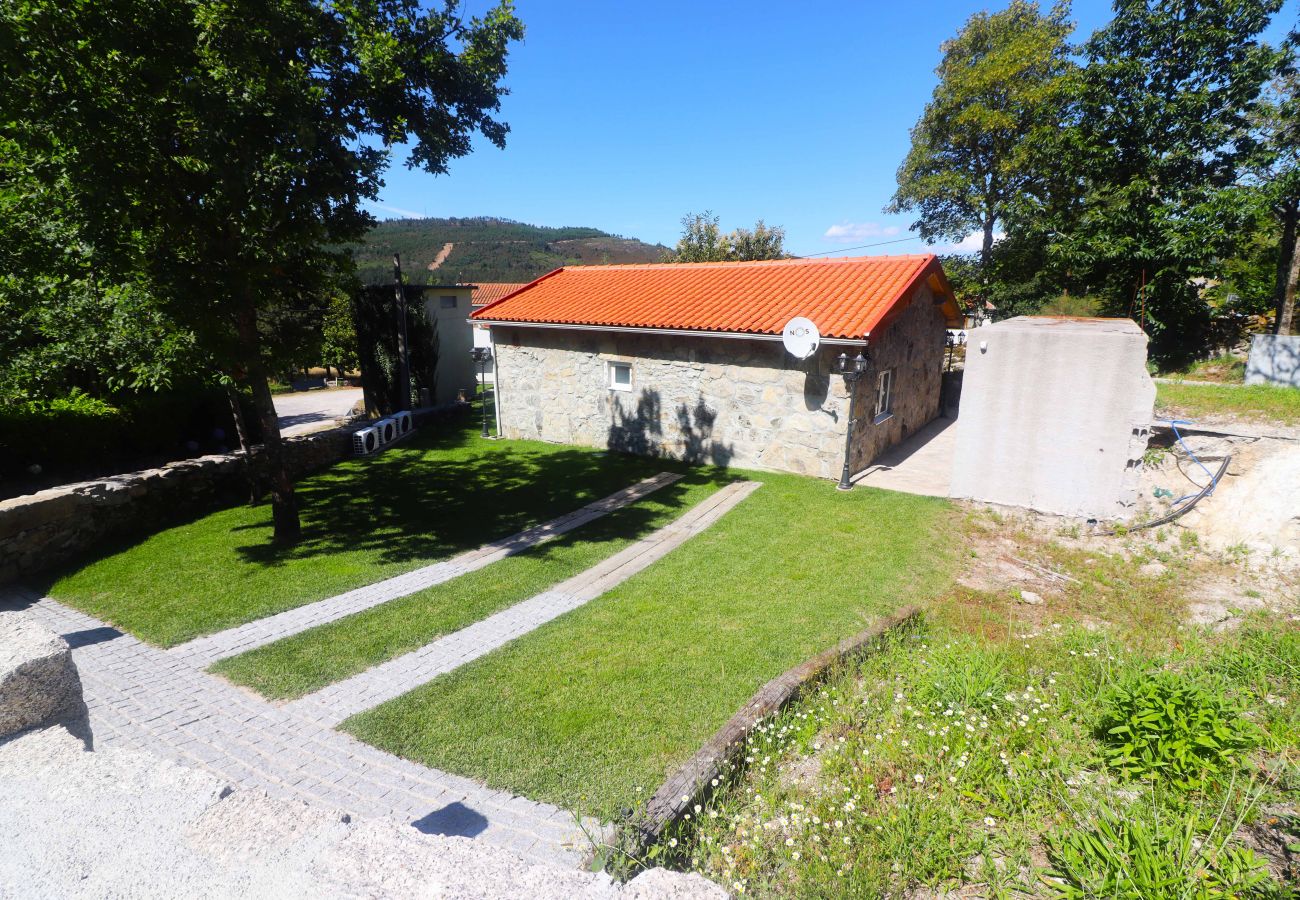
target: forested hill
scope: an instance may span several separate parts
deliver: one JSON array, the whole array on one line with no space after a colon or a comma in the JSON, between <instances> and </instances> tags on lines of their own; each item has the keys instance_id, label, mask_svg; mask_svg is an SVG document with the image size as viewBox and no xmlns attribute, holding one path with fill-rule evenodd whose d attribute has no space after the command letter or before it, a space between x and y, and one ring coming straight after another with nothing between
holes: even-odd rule
<instances>
[{"instance_id":1,"label":"forested hill","mask_svg":"<svg viewBox=\"0 0 1300 900\"><path fill-rule=\"evenodd\" d=\"M540 227L493 217L406 219L381 221L355 252L359 273L366 283L392 283L392 253L400 252L405 275L411 284L467 282L528 282L562 265L657 262L666 248L584 227Z\"/></svg>"}]
</instances>

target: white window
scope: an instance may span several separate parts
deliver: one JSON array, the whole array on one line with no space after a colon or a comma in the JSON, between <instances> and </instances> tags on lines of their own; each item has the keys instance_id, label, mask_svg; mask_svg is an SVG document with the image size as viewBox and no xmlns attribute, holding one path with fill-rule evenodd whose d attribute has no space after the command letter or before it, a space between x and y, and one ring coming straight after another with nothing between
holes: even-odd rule
<instances>
[{"instance_id":1,"label":"white window","mask_svg":"<svg viewBox=\"0 0 1300 900\"><path fill-rule=\"evenodd\" d=\"M892 413L892 391L893 369L881 371L878 375L876 402L874 413L874 420L878 423L888 418Z\"/></svg>"},{"instance_id":2,"label":"white window","mask_svg":"<svg viewBox=\"0 0 1300 900\"><path fill-rule=\"evenodd\" d=\"M440 308L445 309L453 309L457 308L458 302L457 296L453 295L440 295Z\"/></svg>"},{"instance_id":3,"label":"white window","mask_svg":"<svg viewBox=\"0 0 1300 900\"><path fill-rule=\"evenodd\" d=\"M632 381L631 364L612 362L609 365L609 386L611 390L632 391Z\"/></svg>"}]
</instances>

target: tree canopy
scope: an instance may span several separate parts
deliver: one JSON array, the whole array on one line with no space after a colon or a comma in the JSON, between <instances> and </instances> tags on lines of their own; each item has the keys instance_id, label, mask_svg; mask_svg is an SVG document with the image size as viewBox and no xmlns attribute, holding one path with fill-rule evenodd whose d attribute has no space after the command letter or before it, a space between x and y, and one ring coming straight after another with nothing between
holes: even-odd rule
<instances>
[{"instance_id":1,"label":"tree canopy","mask_svg":"<svg viewBox=\"0 0 1300 900\"><path fill-rule=\"evenodd\" d=\"M1005 10L974 14L955 37L942 45L942 59L935 73L940 80L913 131L911 147L897 174L898 187L887 212L915 212L918 217L913 226L925 239L959 241L974 232L982 235L981 266L988 269L997 224L1007 219L1013 204L1041 203L1052 165L1039 150L1046 134L1060 125L1076 67L1070 58L1068 6L1059 4L1044 15L1033 1L1013 0Z\"/></svg>"},{"instance_id":2,"label":"tree canopy","mask_svg":"<svg viewBox=\"0 0 1300 900\"><path fill-rule=\"evenodd\" d=\"M669 261L682 263L701 262L769 260L785 258L784 241L784 229L777 226L768 227L761 218L752 229L739 228L727 234L721 233L718 216L707 210L703 213L689 214L681 220L683 231L674 249L666 257Z\"/></svg>"},{"instance_id":3,"label":"tree canopy","mask_svg":"<svg viewBox=\"0 0 1300 900\"><path fill-rule=\"evenodd\" d=\"M409 143L408 165L440 174L469 151L475 133L502 147L508 128L498 118L508 47L524 33L508 1L467 20L454 0L427 9L417 0L175 0L13 0L0 11L0 139L15 149L30 180L45 188L37 215L57 223L59 263L94 285L139 286L153 308L192 339L214 368L252 387L275 478L272 495L277 539L296 539L298 524L291 483L280 460L278 428L266 381L267 367L295 320L324 316L331 280L351 266L344 245L360 238L373 221L360 202L377 197L394 146ZM25 279L26 306L39 305L38 280Z\"/></svg>"},{"instance_id":4,"label":"tree canopy","mask_svg":"<svg viewBox=\"0 0 1300 900\"><path fill-rule=\"evenodd\" d=\"M964 273L965 293L996 304L1000 316L1081 305L1138 319L1151 336L1153 356L1168 360L1204 352L1215 338L1214 316L1261 306L1261 267L1271 266L1281 326L1285 283L1295 257L1296 137L1292 54L1260 38L1281 7L1281 0L1116 0L1112 20L1075 51L1068 42L1072 28L1062 5L1043 15L1034 3L1013 0L1004 11L976 14L943 49L939 85L913 131L912 148L901 166L891 211L916 211L915 230L932 242L983 233L978 279Z\"/></svg>"}]
</instances>

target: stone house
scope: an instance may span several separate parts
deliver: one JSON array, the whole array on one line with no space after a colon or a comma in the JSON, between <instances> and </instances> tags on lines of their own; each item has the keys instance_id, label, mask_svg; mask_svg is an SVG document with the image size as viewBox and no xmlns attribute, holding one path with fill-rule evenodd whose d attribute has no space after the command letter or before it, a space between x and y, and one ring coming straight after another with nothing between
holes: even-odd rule
<instances>
[{"instance_id":1,"label":"stone house","mask_svg":"<svg viewBox=\"0 0 1300 900\"><path fill-rule=\"evenodd\" d=\"M838 477L843 466L850 411L850 385L838 372L838 357L866 353L866 370L853 384L853 424L848 446L850 471L861 472L884 449L903 440L938 415L947 328L963 321L937 256L921 255L729 263L623 265L561 268L515 292L474 310L472 321L490 328L497 388L497 420L503 436L602 447L701 462ZM783 346L783 328L796 315L810 319L820 333L820 343L807 358L796 358Z\"/></svg>"},{"instance_id":2,"label":"stone house","mask_svg":"<svg viewBox=\"0 0 1300 900\"><path fill-rule=\"evenodd\" d=\"M480 282L475 285L472 297L472 304L475 309L487 305L505 297L525 287L528 283ZM491 341L487 325L474 324L474 347L490 347ZM489 381L492 375L489 371L488 375Z\"/></svg>"}]
</instances>

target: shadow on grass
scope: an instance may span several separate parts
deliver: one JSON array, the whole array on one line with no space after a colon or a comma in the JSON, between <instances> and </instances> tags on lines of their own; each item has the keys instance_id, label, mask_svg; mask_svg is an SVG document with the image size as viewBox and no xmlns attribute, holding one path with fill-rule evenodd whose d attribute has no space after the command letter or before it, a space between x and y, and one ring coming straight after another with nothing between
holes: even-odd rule
<instances>
[{"instance_id":1,"label":"shadow on grass","mask_svg":"<svg viewBox=\"0 0 1300 900\"><path fill-rule=\"evenodd\" d=\"M685 470L684 464L579 448L552 448L524 443L482 441L467 427L424 436L371 459L347 461L298 483L297 490L303 521L303 540L290 548L271 542L269 507L259 522L235 527L262 539L237 547L243 561L273 567L290 560L347 552L363 552L384 563L400 563L443 556L476 547L534 524L539 520L574 510L662 470ZM655 495L665 500L673 495L672 488L662 488Z\"/></svg>"}]
</instances>

